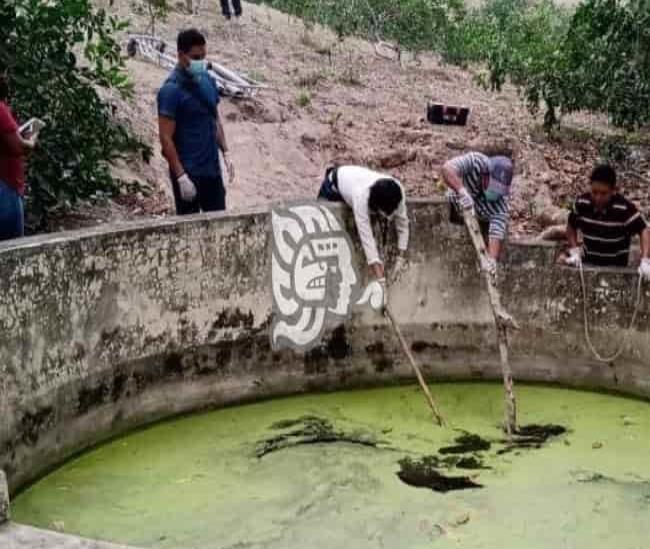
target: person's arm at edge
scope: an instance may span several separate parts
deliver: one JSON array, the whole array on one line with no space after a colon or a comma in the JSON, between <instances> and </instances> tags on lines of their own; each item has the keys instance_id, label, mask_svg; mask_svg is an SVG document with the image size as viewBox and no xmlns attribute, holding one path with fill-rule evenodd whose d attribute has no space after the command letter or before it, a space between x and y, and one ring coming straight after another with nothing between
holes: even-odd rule
<instances>
[{"instance_id":1,"label":"person's arm at edge","mask_svg":"<svg viewBox=\"0 0 650 549\"><path fill-rule=\"evenodd\" d=\"M462 175L457 169L454 164L455 158L446 162L441 169L441 173L443 180L448 187L457 193L464 187L463 182Z\"/></svg>"},{"instance_id":2,"label":"person's arm at edge","mask_svg":"<svg viewBox=\"0 0 650 549\"><path fill-rule=\"evenodd\" d=\"M17 132L0 134L0 137L8 150L12 155L19 156L24 156L30 153L36 146L37 135L34 135L29 138L25 138L17 131Z\"/></svg>"},{"instance_id":3,"label":"person's arm at edge","mask_svg":"<svg viewBox=\"0 0 650 549\"><path fill-rule=\"evenodd\" d=\"M159 127L159 137L162 149L162 154L167 161L171 172L177 179L185 173L174 142L174 135L176 127L176 121L172 118L161 115L158 117Z\"/></svg>"},{"instance_id":4,"label":"person's arm at edge","mask_svg":"<svg viewBox=\"0 0 650 549\"><path fill-rule=\"evenodd\" d=\"M383 263L380 258L371 225L367 202L367 195L361 195L352 205L355 222L361 243L365 253L369 270L371 275L378 279L384 278L385 275Z\"/></svg>"}]
</instances>

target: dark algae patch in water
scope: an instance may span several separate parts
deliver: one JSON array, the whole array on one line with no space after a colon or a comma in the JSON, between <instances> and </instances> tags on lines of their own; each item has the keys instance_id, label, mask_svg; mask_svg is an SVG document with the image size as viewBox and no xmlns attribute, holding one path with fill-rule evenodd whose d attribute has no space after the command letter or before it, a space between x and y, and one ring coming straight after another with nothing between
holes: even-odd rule
<instances>
[{"instance_id":1,"label":"dark algae patch in water","mask_svg":"<svg viewBox=\"0 0 650 549\"><path fill-rule=\"evenodd\" d=\"M491 468L484 465L483 458L483 453L491 449L492 443L476 434L466 432L454 440L454 445L442 447L439 451L439 455L430 455L417 460L405 458L399 462L400 470L396 475L406 484L416 487L426 487L438 492L444 492L483 487L468 476L448 476L440 472L440 469L447 469L486 470ZM566 433L566 428L560 425L542 425L532 424L521 427L512 443L508 442L505 447L497 451L497 456L519 448L539 448L551 438Z\"/></svg>"},{"instance_id":2,"label":"dark algae patch in water","mask_svg":"<svg viewBox=\"0 0 650 549\"><path fill-rule=\"evenodd\" d=\"M456 444L452 446L444 447L439 450L439 454L465 454L489 450L491 446L490 442L482 438L478 435L469 433L466 433L455 439Z\"/></svg>"},{"instance_id":3,"label":"dark algae patch in water","mask_svg":"<svg viewBox=\"0 0 650 549\"><path fill-rule=\"evenodd\" d=\"M445 493L451 491L458 490L482 488L482 486L466 476L448 476L444 475L437 470L441 460L436 456L425 456L417 461L410 458L405 458L399 461L400 471L396 474L401 481L411 486L419 488L427 488L437 492Z\"/></svg>"},{"instance_id":4,"label":"dark algae patch in water","mask_svg":"<svg viewBox=\"0 0 650 549\"><path fill-rule=\"evenodd\" d=\"M515 450L524 449L537 449L547 442L551 439L562 435L567 432L567 428L561 425L553 424L532 424L519 427L515 436L511 442L505 441L506 446L497 452L498 456Z\"/></svg>"},{"instance_id":5,"label":"dark algae patch in water","mask_svg":"<svg viewBox=\"0 0 650 549\"><path fill-rule=\"evenodd\" d=\"M438 384L435 391L441 407L456 430L434 427L418 386L403 386L352 392L301 395L188 416L140 430L81 455L16 495L12 503L12 516L17 522L47 528L57 523L65 532L148 549L198 548L203 549L379 549L451 549L542 549L570 547L596 549L649 549L650 532L650 406L647 402L565 389L518 384L517 394L522 405L522 429L513 439L527 445L501 456L497 452L509 446L502 429L503 391L501 384ZM442 448L454 448L454 452L440 453Z\"/></svg>"},{"instance_id":6,"label":"dark algae patch in water","mask_svg":"<svg viewBox=\"0 0 650 549\"><path fill-rule=\"evenodd\" d=\"M311 415L306 415L296 419L284 420L275 423L270 427L274 430L285 431L279 434L260 441L256 445L255 455L260 458L273 452L302 445L317 444L346 443L376 448L378 442L372 434L360 432L348 433L341 430L336 430L331 422L327 419Z\"/></svg>"}]
</instances>

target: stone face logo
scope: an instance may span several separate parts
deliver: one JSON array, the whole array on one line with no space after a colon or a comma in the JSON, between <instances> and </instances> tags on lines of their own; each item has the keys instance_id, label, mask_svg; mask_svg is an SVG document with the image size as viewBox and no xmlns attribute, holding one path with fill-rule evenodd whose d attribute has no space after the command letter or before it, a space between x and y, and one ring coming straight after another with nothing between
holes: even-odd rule
<instances>
[{"instance_id":1,"label":"stone face logo","mask_svg":"<svg viewBox=\"0 0 650 549\"><path fill-rule=\"evenodd\" d=\"M350 316L352 306L360 296L360 277L353 264L353 246L341 220L326 206L312 203L275 207L271 210L273 319L271 330L272 349L289 348L305 351L318 344L325 328L341 322ZM377 301L366 291L360 303Z\"/></svg>"}]
</instances>

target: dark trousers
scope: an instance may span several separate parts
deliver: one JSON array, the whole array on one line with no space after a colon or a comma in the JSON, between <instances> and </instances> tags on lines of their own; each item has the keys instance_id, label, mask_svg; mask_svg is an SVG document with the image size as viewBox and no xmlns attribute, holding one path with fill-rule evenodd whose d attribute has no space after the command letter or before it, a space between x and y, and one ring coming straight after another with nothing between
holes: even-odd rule
<instances>
[{"instance_id":1,"label":"dark trousers","mask_svg":"<svg viewBox=\"0 0 650 549\"><path fill-rule=\"evenodd\" d=\"M322 199L334 202L338 202L343 201L334 181L336 180L335 172L336 168L328 168L318 194L318 199Z\"/></svg>"},{"instance_id":2,"label":"dark trousers","mask_svg":"<svg viewBox=\"0 0 650 549\"><path fill-rule=\"evenodd\" d=\"M186 215L201 212L224 211L226 207L225 200L226 193L221 174L216 177L201 177L189 176L197 188L197 195L191 202L185 201L181 198L178 184L175 177L171 177L174 198L177 215Z\"/></svg>"},{"instance_id":3,"label":"dark trousers","mask_svg":"<svg viewBox=\"0 0 650 549\"><path fill-rule=\"evenodd\" d=\"M238 17L242 15L242 11L241 0L224 0L220 0L221 3L222 13L227 19L230 19L232 14L231 15L230 2L232 1L232 6L235 16Z\"/></svg>"},{"instance_id":4,"label":"dark trousers","mask_svg":"<svg viewBox=\"0 0 650 549\"><path fill-rule=\"evenodd\" d=\"M0 180L0 240L4 240L22 237L24 233L24 222L23 199L13 187Z\"/></svg>"}]
</instances>

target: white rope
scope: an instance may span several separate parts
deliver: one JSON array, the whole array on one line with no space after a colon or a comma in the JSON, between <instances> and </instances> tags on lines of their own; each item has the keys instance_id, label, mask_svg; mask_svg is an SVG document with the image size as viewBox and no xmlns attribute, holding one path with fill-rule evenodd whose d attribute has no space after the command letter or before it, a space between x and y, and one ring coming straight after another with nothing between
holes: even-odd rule
<instances>
[{"instance_id":1,"label":"white rope","mask_svg":"<svg viewBox=\"0 0 650 549\"><path fill-rule=\"evenodd\" d=\"M635 305L630 324L625 333L621 344L615 353L608 357L603 357L595 348L591 339L589 327L588 310L586 286L582 263L579 264L579 269L583 298L584 328L586 342L590 350L598 361L606 363L612 362L620 356L626 347L628 340L636 322L642 299L642 293L643 277L639 274L637 286L637 293Z\"/></svg>"}]
</instances>

